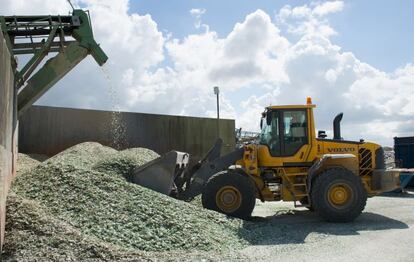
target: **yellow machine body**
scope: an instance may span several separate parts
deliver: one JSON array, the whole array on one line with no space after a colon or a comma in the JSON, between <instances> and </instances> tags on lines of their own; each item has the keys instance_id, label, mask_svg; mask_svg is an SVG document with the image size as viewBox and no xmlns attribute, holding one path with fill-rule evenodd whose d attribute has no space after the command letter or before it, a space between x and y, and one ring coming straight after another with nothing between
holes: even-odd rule
<instances>
[{"instance_id":1,"label":"yellow machine body","mask_svg":"<svg viewBox=\"0 0 414 262\"><path fill-rule=\"evenodd\" d=\"M374 143L359 141L346 141L340 135L340 124L342 113L334 118L333 139L327 139L324 131L318 131L317 137L313 112L315 106L309 100L306 105L271 106L266 108L261 120L262 131L258 140L250 142L225 155L220 154L223 140L219 139L202 160L191 168L187 167L189 154L183 152L173 151L135 170L132 182L136 183L183 200L190 200L201 193L203 207L236 217L249 218L254 208L257 199L264 201L293 201L295 206L304 206L319 213L325 220L335 222L348 222L354 220L364 209L367 198L382 192L393 190L399 186L399 172L395 170L385 170L384 152L381 146Z\"/></svg>"},{"instance_id":2,"label":"yellow machine body","mask_svg":"<svg viewBox=\"0 0 414 262\"><path fill-rule=\"evenodd\" d=\"M245 146L243 159L237 161L236 166L241 167L254 181L258 192L257 197L263 201L302 201L309 197L308 182L309 170L315 163L324 159L324 161L315 173L315 176L324 170L331 167L341 167L345 168L361 178L362 182L369 197L385 191L388 191L398 187L398 173L394 172L386 172L380 162L383 161L383 152L381 146L377 144L369 142L362 142L347 141L340 139L328 139L316 137L313 109L315 106L314 104L302 105L272 106L265 109L268 111L284 111L297 110L306 112L306 131L307 141L298 148L296 152L290 155L280 156L272 156L268 145L258 144L249 144ZM267 172L271 176L280 181L276 188L272 188L264 179L263 172ZM383 181L380 186L374 186L375 182L374 179Z\"/></svg>"}]
</instances>

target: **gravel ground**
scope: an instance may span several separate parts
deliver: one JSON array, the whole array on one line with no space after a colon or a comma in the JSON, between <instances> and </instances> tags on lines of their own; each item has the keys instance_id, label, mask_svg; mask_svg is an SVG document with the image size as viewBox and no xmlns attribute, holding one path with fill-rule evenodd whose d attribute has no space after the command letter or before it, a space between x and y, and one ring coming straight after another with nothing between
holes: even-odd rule
<instances>
[{"instance_id":1,"label":"gravel ground","mask_svg":"<svg viewBox=\"0 0 414 262\"><path fill-rule=\"evenodd\" d=\"M97 143L81 143L41 163L24 156L20 157L20 165L26 167L17 177L12 186L7 205L6 243L2 256L4 260L55 260L126 260L130 258L141 259L155 258L164 260L189 258L198 259L212 259L218 256L234 260L233 250L244 248L255 236L246 229L242 220L232 218L203 208L198 205L184 202L128 182L124 178L134 166L139 166L157 157L156 153L148 149L138 148L120 151L105 147Z\"/></svg>"},{"instance_id":2,"label":"gravel ground","mask_svg":"<svg viewBox=\"0 0 414 262\"><path fill-rule=\"evenodd\" d=\"M46 208L35 201L28 200L12 193L8 197L6 232L6 243L2 254L1 261L76 261L80 259L88 261L129 260L133 258L143 260L149 260L150 255L145 255L145 252L138 252L130 250L124 250L116 246L103 242L96 238L85 235L79 230L75 228L68 223L52 215Z\"/></svg>"},{"instance_id":3,"label":"gravel ground","mask_svg":"<svg viewBox=\"0 0 414 262\"><path fill-rule=\"evenodd\" d=\"M34 154L30 155L20 153L18 154L18 158L17 175L22 174L34 168L38 165L47 158L43 155Z\"/></svg>"},{"instance_id":4,"label":"gravel ground","mask_svg":"<svg viewBox=\"0 0 414 262\"><path fill-rule=\"evenodd\" d=\"M265 218L257 218L257 228L261 231L263 238L260 244L254 244L241 251L246 260L265 261L395 261L414 261L414 193L402 194L391 194L370 198L364 211L354 222L343 224L328 223L324 222L315 214L303 208L294 209L290 203L267 203L256 205L253 215Z\"/></svg>"},{"instance_id":5,"label":"gravel ground","mask_svg":"<svg viewBox=\"0 0 414 262\"><path fill-rule=\"evenodd\" d=\"M293 208L292 203L258 203L253 213L253 220L248 222L235 219L227 219L223 216L201 208L199 198L190 204L159 196L147 191L123 183L121 177L127 175L132 165L144 163L158 155L145 149L133 149L119 152L93 143L72 148L46 161L36 168L41 163L28 156L21 155L19 161L22 165L18 175L24 178L18 179L8 199L8 219L6 227L6 247L1 259L15 261L73 260L92 261L146 260L159 261L271 261L279 260L294 261L414 261L414 251L412 244L414 240L414 193L404 194L390 194L369 199L363 214L352 223L338 224L324 222L314 213L302 208ZM104 208L91 205L101 200L92 197L96 194L122 199L118 194L139 194L131 201L140 205L145 198L151 198L152 204L167 211L168 220L154 209L145 209L151 216L141 214L113 206L110 213L105 212ZM118 225L114 232L112 228L113 218L122 218L117 215L113 217L114 211L128 216L132 215L145 220L155 220L138 231ZM80 211L89 219L95 216L99 218L95 221L99 226L92 226L75 214ZM178 230L179 239L168 234L163 236L164 228ZM89 189L74 183L71 192L66 190L76 178ZM129 234L136 239L131 246L123 234ZM75 197L82 202L80 208L67 198ZM45 194L41 193L45 186L59 189ZM102 180L116 183L116 187L102 186ZM157 234L144 241L140 241L149 232ZM75 192L79 189L86 190L86 198ZM58 180L48 178L46 174L62 177ZM148 160L136 156L146 154ZM92 210L81 209L83 204ZM91 180L90 175L97 176ZM195 239L190 236L196 234Z\"/></svg>"}]
</instances>

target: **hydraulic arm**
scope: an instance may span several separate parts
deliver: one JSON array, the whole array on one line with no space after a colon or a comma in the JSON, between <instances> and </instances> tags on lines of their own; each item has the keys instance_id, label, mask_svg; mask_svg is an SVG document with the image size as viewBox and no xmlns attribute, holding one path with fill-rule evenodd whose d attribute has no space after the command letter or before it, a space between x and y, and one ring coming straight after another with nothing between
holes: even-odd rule
<instances>
[{"instance_id":1,"label":"hydraulic arm","mask_svg":"<svg viewBox=\"0 0 414 262\"><path fill-rule=\"evenodd\" d=\"M1 29L5 37L10 52L14 55L33 55L21 69L15 73L15 86L18 91L17 99L18 101L18 113L20 115L35 102L57 82L90 53L97 63L101 66L107 61L108 57L94 40L89 14L82 10L74 10L72 15L66 16L0 16ZM57 53L54 57L50 58L42 67L35 72L36 68L40 65L43 60L50 53Z\"/></svg>"}]
</instances>

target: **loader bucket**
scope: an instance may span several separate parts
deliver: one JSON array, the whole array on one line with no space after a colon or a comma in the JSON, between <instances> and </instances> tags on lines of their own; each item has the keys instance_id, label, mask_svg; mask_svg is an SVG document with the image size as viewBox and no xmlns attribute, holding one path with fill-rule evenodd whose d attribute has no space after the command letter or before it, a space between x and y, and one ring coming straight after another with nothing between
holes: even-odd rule
<instances>
[{"instance_id":1,"label":"loader bucket","mask_svg":"<svg viewBox=\"0 0 414 262\"><path fill-rule=\"evenodd\" d=\"M164 194L169 195L174 188L174 178L178 175L187 167L189 159L189 154L187 153L176 151L171 151L166 154L154 160L149 162L142 166L138 167L133 170L132 175L128 177L128 181L145 187Z\"/></svg>"}]
</instances>

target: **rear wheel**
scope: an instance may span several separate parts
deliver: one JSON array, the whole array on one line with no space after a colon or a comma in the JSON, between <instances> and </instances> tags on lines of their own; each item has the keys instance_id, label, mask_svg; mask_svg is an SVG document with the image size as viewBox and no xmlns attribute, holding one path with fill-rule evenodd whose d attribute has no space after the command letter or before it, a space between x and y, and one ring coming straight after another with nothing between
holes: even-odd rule
<instances>
[{"instance_id":1,"label":"rear wheel","mask_svg":"<svg viewBox=\"0 0 414 262\"><path fill-rule=\"evenodd\" d=\"M223 172L215 175L210 178L207 183L202 194L202 201L203 207L209 209L223 213L227 215L245 219L250 217L255 205L255 188L253 182L246 176L233 172Z\"/></svg>"},{"instance_id":2,"label":"rear wheel","mask_svg":"<svg viewBox=\"0 0 414 262\"><path fill-rule=\"evenodd\" d=\"M356 217L360 215L366 204L367 196L365 189L360 178L345 168L331 168L326 170L316 177L313 183L311 195L312 199L312 206L319 214L324 219L331 222L348 222L353 221Z\"/></svg>"}]
</instances>

